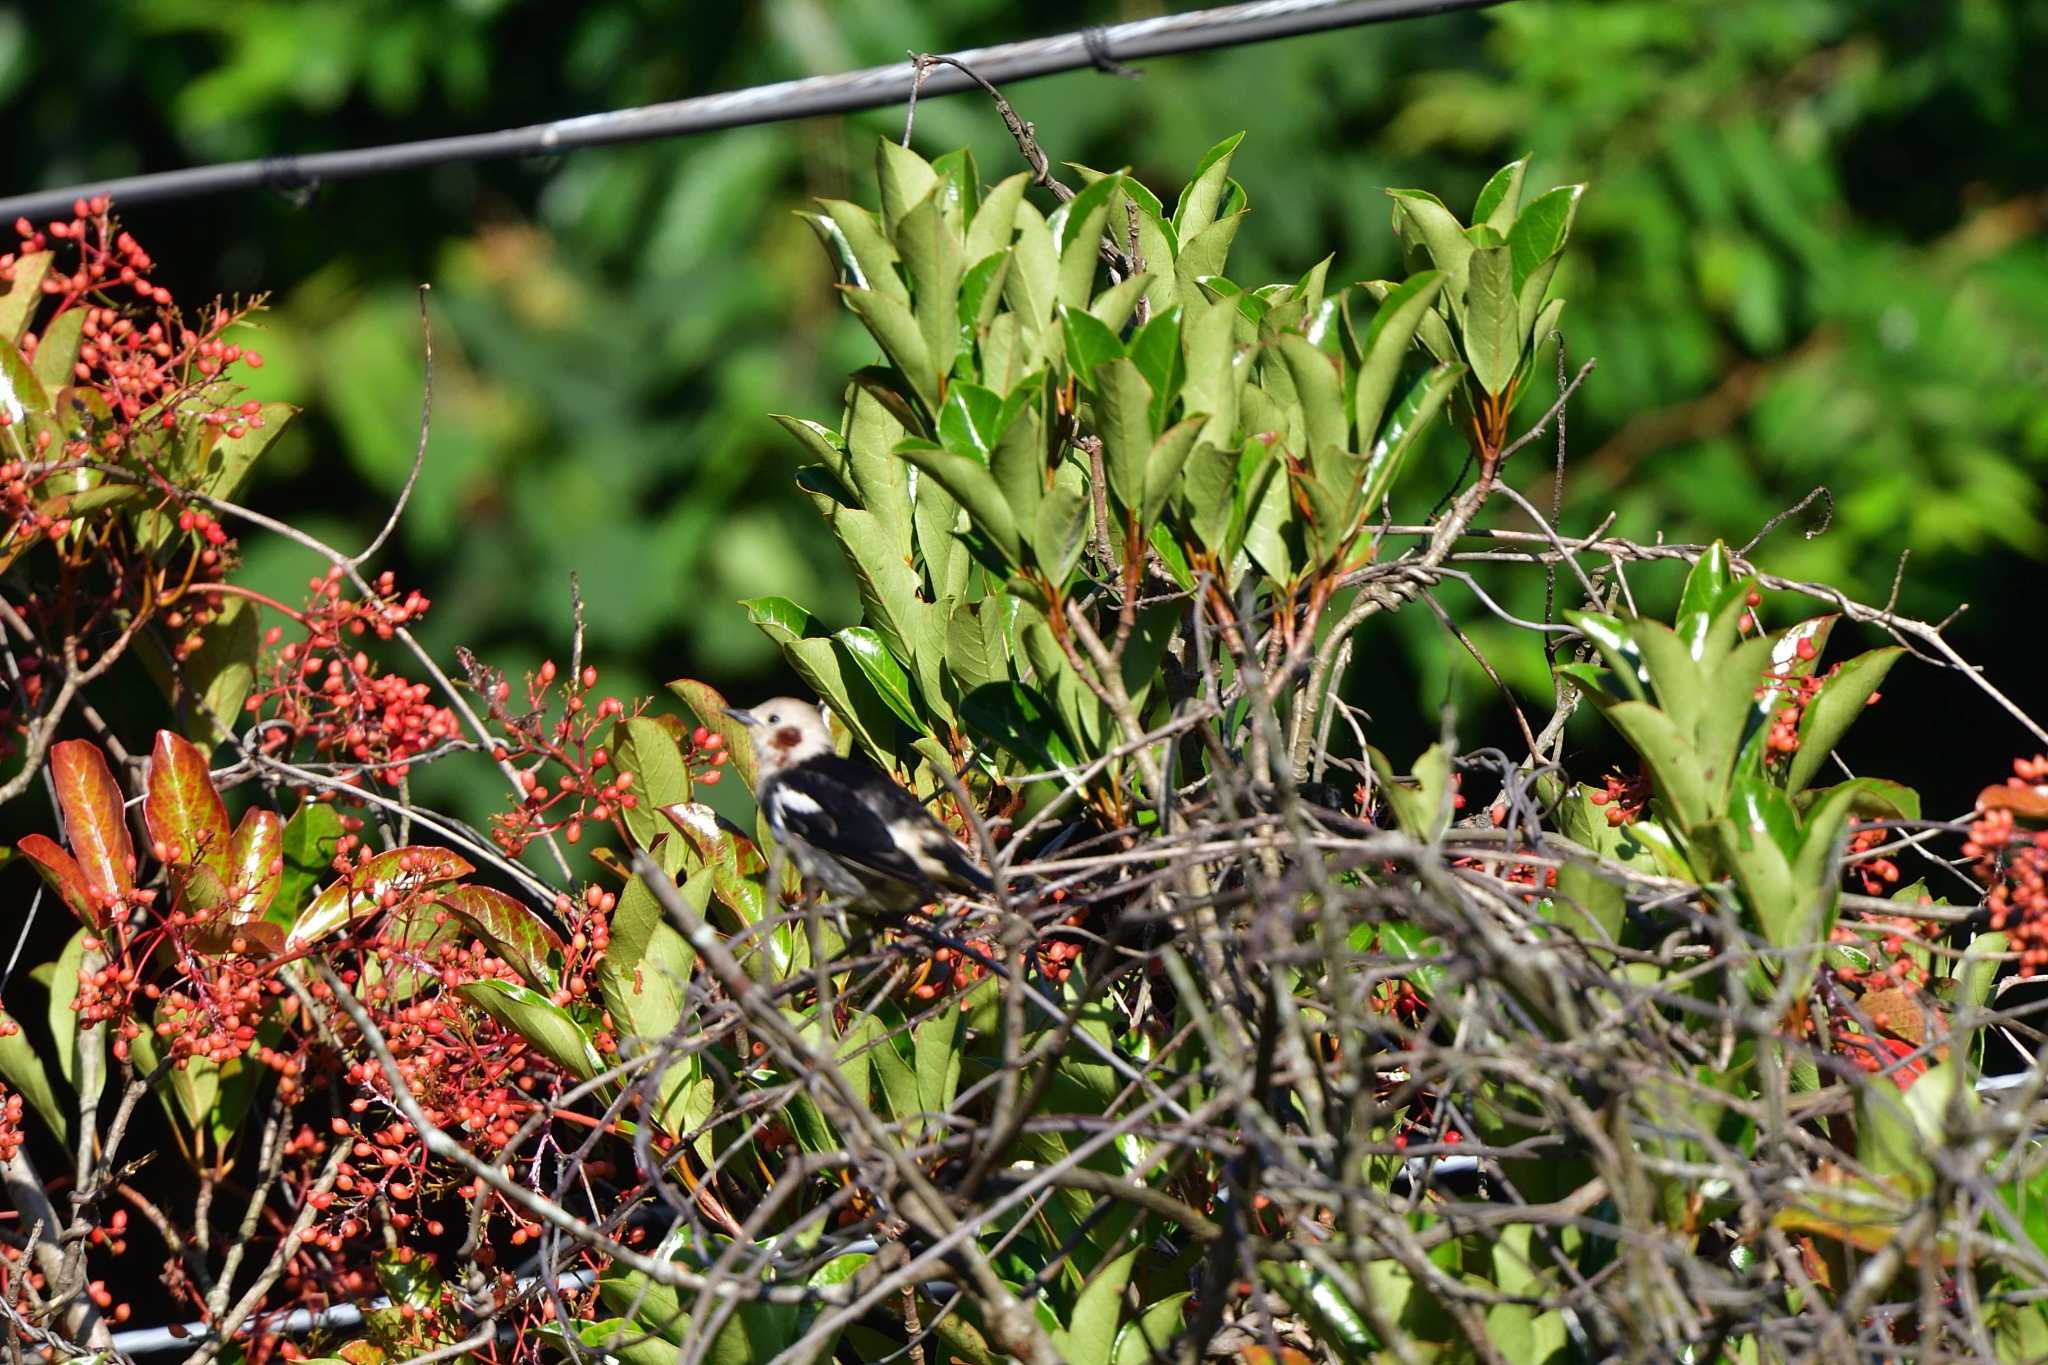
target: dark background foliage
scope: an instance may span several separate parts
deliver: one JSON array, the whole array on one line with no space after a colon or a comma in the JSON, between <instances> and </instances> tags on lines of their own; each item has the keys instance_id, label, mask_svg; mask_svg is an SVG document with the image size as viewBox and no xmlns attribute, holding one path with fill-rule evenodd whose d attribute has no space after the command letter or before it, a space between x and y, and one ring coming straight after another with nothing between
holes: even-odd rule
<instances>
[{"instance_id":1,"label":"dark background foliage","mask_svg":"<svg viewBox=\"0 0 2048 1365\"><path fill-rule=\"evenodd\" d=\"M2048 86L2048 10L2016 0L1930 5L1839 0L1526 1L1494 9L1152 64L1138 81L1076 73L1011 91L1054 157L1133 170L1169 193L1213 140L1248 129L1237 168L1254 208L1231 261L1239 280L1290 278L1334 248L1333 282L1397 273L1384 187L1424 183L1463 204L1501 161L1533 152L1530 185L1591 181L1564 277L1571 356L1601 362L1572 415L1565 526L1585 530L1611 510L1625 535L1742 541L1819 483L1834 493L1832 526L1811 540L1802 514L1764 542L1765 565L1882 601L1908 548L1900 605L1932 618L1973 602L1954 639L2010 690L2030 684L2030 632L2007 609L2048 556L2040 489L2048 458ZM834 414L837 377L866 360L869 344L833 298L826 262L792 209L860 183L894 112L327 187L300 200L244 194L127 214L183 299L268 289L262 393L306 406L252 498L345 545L368 540L411 461L421 376L414 285L433 283L439 369L431 456L398 544L400 576L437 600L424 634L443 653L462 643L511 668L567 651L569 574L581 574L593 657L627 695L684 673L717 679L739 697L787 685L774 650L732 602L785 593L842 622L857 611L850 585L790 479L795 454L765 413ZM708 21L700 7L621 0L582 5L158 0L0 11L1 181L21 189L214 160L493 128L1154 13L1155 4L763 0ZM1907 667L1888 688L1887 767L1944 810L1999 773L2022 737L1984 702L1931 669ZM1421 613L1350 685L1406 753L1450 700L1479 728L1500 719L1491 685ZM971 144L991 180L1015 157L986 104L955 96L920 110L916 142L928 153ZM292 600L313 563L287 546L250 541L250 582ZM1533 645L1482 625L1473 635L1515 686L1549 693ZM1533 449L1510 479L1547 502L1552 474ZM1441 434L1436 485L1448 488L1460 454ZM1676 575L1638 585L1650 600L1675 592Z\"/></svg>"}]
</instances>

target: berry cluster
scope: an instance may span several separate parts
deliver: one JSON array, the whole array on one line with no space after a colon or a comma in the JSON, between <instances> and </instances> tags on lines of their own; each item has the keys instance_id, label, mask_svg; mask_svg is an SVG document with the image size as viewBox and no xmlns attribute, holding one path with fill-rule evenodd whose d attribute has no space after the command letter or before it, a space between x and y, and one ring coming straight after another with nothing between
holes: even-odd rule
<instances>
[{"instance_id":1,"label":"berry cluster","mask_svg":"<svg viewBox=\"0 0 2048 1365\"><path fill-rule=\"evenodd\" d=\"M39 231L27 219L16 220L17 250L0 256L0 281L12 283L33 263L44 267L38 287L47 306L38 316L39 328L23 334L19 349L29 361L67 313L83 308L71 377L102 397L116 424L95 441L101 454L120 450L130 425L147 415L161 428L174 428L185 415L227 428L232 437L261 422L257 405L236 405L214 386L235 363L261 369L262 355L222 341L221 334L245 318L254 305L211 308L197 328L184 324L169 289L149 279L157 264L130 234L118 229L104 197L76 201L71 219L52 222ZM84 454L90 447L82 441L73 453Z\"/></svg>"},{"instance_id":2,"label":"berry cluster","mask_svg":"<svg viewBox=\"0 0 2048 1365\"><path fill-rule=\"evenodd\" d=\"M270 659L268 684L252 694L245 706L251 714L266 715L260 746L273 754L302 742L323 758L347 764L393 786L407 777L411 761L458 735L460 729L451 709L432 703L430 687L384 671L356 643L370 637L388 641L398 629L417 621L430 606L417 590L401 594L388 570L375 581L372 594L359 600L343 596L343 574L338 566L323 577L310 580L308 606L296 616L305 638L282 646ZM265 642L275 648L283 639L283 628L272 627Z\"/></svg>"},{"instance_id":3,"label":"berry cluster","mask_svg":"<svg viewBox=\"0 0 2048 1365\"><path fill-rule=\"evenodd\" d=\"M1993 929L2008 932L2012 947L2020 953L2020 975L2028 978L2048 965L2048 829L2027 829L2016 819L2015 806L2032 811L2031 803L2019 799L1996 805L1989 798L2003 789L2031 795L2048 781L2048 754L2014 761L2014 773L2004 789L1995 788L1980 798L1978 814L1963 851L1975 861L1975 873L1989 888L1986 903Z\"/></svg>"}]
</instances>

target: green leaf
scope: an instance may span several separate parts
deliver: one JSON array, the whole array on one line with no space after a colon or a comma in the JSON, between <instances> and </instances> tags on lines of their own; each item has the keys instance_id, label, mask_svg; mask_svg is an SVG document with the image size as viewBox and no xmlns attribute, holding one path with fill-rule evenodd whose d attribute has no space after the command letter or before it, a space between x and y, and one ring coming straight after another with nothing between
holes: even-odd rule
<instances>
[{"instance_id":1,"label":"green leaf","mask_svg":"<svg viewBox=\"0 0 2048 1365\"><path fill-rule=\"evenodd\" d=\"M1520 291L1540 265L1558 255L1566 242L1584 185L1556 187L1537 197L1520 213L1507 236L1512 255L1514 288Z\"/></svg>"},{"instance_id":2,"label":"green leaf","mask_svg":"<svg viewBox=\"0 0 2048 1365\"><path fill-rule=\"evenodd\" d=\"M833 637L853 660L884 701L914 732L929 732L930 727L920 713L912 694L910 681L901 664L892 654L877 632L867 627L856 626L843 629Z\"/></svg>"},{"instance_id":3,"label":"green leaf","mask_svg":"<svg viewBox=\"0 0 2048 1365\"><path fill-rule=\"evenodd\" d=\"M40 287L54 258L54 252L45 250L19 256L15 262L11 280L0 281L0 340L19 355L16 346L43 298Z\"/></svg>"},{"instance_id":4,"label":"green leaf","mask_svg":"<svg viewBox=\"0 0 2048 1365\"><path fill-rule=\"evenodd\" d=\"M678 743L661 723L648 716L619 720L612 732L612 766L616 772L632 772L636 804L620 812L637 847L651 849L656 839L668 831L659 811L660 807L691 799L692 781Z\"/></svg>"},{"instance_id":5,"label":"green leaf","mask_svg":"<svg viewBox=\"0 0 2048 1365\"><path fill-rule=\"evenodd\" d=\"M897 454L937 480L967 512L976 530L990 540L1012 566L1023 561L1022 543L1011 507L986 464L970 456L959 455L913 437L897 446ZM915 607L915 577L905 565L905 577L896 586L891 608L899 615ZM889 642L903 658L913 655L908 639L900 634Z\"/></svg>"},{"instance_id":6,"label":"green leaf","mask_svg":"<svg viewBox=\"0 0 2048 1365\"><path fill-rule=\"evenodd\" d=\"M961 382L950 386L938 420L939 444L947 450L989 463L992 450L1002 434L1002 425L1007 413L1003 397L975 384Z\"/></svg>"},{"instance_id":7,"label":"green leaf","mask_svg":"<svg viewBox=\"0 0 2048 1365\"><path fill-rule=\"evenodd\" d=\"M758 783L750 737L745 727L724 713L730 704L719 690L704 682L686 678L671 681L666 686L688 706L700 724L720 737L727 752L731 754L730 763L745 790L752 792ZM764 603L781 603L808 621L808 616L782 598L764 598L740 603L755 623L755 607ZM807 632L800 628L793 633L799 636Z\"/></svg>"},{"instance_id":8,"label":"green leaf","mask_svg":"<svg viewBox=\"0 0 2048 1365\"><path fill-rule=\"evenodd\" d=\"M1018 171L989 189L970 221L965 237L965 253L968 260L980 261L1009 247L1015 235L1017 210L1033 178L1029 171Z\"/></svg>"},{"instance_id":9,"label":"green leaf","mask_svg":"<svg viewBox=\"0 0 2048 1365\"><path fill-rule=\"evenodd\" d=\"M1084 385L1092 387L1096 384L1096 367L1125 356L1126 350L1112 329L1090 313L1062 305L1059 312L1065 338L1065 351L1069 365Z\"/></svg>"},{"instance_id":10,"label":"green leaf","mask_svg":"<svg viewBox=\"0 0 2048 1365\"><path fill-rule=\"evenodd\" d=\"M1465 346L1475 379L1485 392L1496 397L1504 393L1520 366L1523 334L1513 287L1510 247L1498 246L1475 250L1470 257L1465 322Z\"/></svg>"},{"instance_id":11,"label":"green leaf","mask_svg":"<svg viewBox=\"0 0 2048 1365\"><path fill-rule=\"evenodd\" d=\"M1518 311L1525 329L1531 327L1543 306L1545 296L1571 226L1584 185L1554 188L1530 203L1518 217L1509 235L1509 246L1514 258Z\"/></svg>"},{"instance_id":12,"label":"green leaf","mask_svg":"<svg viewBox=\"0 0 2048 1365\"><path fill-rule=\"evenodd\" d=\"M893 239L910 275L912 287L912 311L922 331L931 365L940 377L950 372L960 344L959 299L965 267L964 250L956 227L948 222L938 203L940 196L935 192L916 203L897 225Z\"/></svg>"},{"instance_id":13,"label":"green leaf","mask_svg":"<svg viewBox=\"0 0 2048 1365\"><path fill-rule=\"evenodd\" d=\"M1373 445L1363 479L1361 505L1373 516L1396 482L1411 451L1466 372L1463 364L1444 364L1434 368L1418 380L1385 423Z\"/></svg>"},{"instance_id":14,"label":"green leaf","mask_svg":"<svg viewBox=\"0 0 2048 1365\"><path fill-rule=\"evenodd\" d=\"M915 205L930 194L938 178L931 164L913 151L885 137L878 140L877 173L884 230L893 237L900 221Z\"/></svg>"},{"instance_id":15,"label":"green leaf","mask_svg":"<svg viewBox=\"0 0 2048 1365\"><path fill-rule=\"evenodd\" d=\"M456 991L466 1000L482 1008L497 1021L526 1039L541 1055L578 1078L586 1081L604 1069L597 1053L569 1013L543 995L527 987L496 979L486 979L460 985Z\"/></svg>"},{"instance_id":16,"label":"green leaf","mask_svg":"<svg viewBox=\"0 0 2048 1365\"><path fill-rule=\"evenodd\" d=\"M1083 308L1090 301L1097 267L1097 254L1112 199L1123 191L1124 176L1108 175L1083 189L1053 214L1049 222L1055 234L1059 257L1057 301L1071 309Z\"/></svg>"},{"instance_id":17,"label":"green leaf","mask_svg":"<svg viewBox=\"0 0 2048 1365\"><path fill-rule=\"evenodd\" d=\"M1803 712L1798 727L1799 748L1793 754L1787 771L1786 790L1795 793L1803 790L1873 697L1891 668L1906 651L1901 647L1893 646L1869 651L1843 663L1821 686Z\"/></svg>"},{"instance_id":18,"label":"green leaf","mask_svg":"<svg viewBox=\"0 0 2048 1365\"><path fill-rule=\"evenodd\" d=\"M244 715L244 705L252 689L260 653L262 629L257 608L240 598L227 599L203 634L199 648L186 656L178 672L184 687L173 699L185 701L186 709L182 729L195 740L210 747L226 742L233 736Z\"/></svg>"},{"instance_id":19,"label":"green leaf","mask_svg":"<svg viewBox=\"0 0 2048 1365\"><path fill-rule=\"evenodd\" d=\"M1436 269L1445 272L1447 279L1445 298L1454 308L1462 309L1472 245L1462 226L1437 197L1424 191L1408 189L1389 189L1385 192L1395 199L1398 212L1410 225L1403 235L1419 242L1426 248Z\"/></svg>"},{"instance_id":20,"label":"green leaf","mask_svg":"<svg viewBox=\"0 0 2048 1365\"><path fill-rule=\"evenodd\" d=\"M1448 829L1452 817L1450 775L1450 758L1440 743L1432 746L1414 763L1413 786L1399 781L1385 755L1376 748L1368 746L1368 755L1378 780L1378 789L1401 830L1422 841L1433 843Z\"/></svg>"},{"instance_id":21,"label":"green leaf","mask_svg":"<svg viewBox=\"0 0 2048 1365\"><path fill-rule=\"evenodd\" d=\"M1012 397L1025 399L1016 415L1008 422L989 456L990 472L1023 533L1036 524L1039 504L1045 491L1048 471L1045 433L1036 402L1039 386L1036 377L1014 390Z\"/></svg>"},{"instance_id":22,"label":"green leaf","mask_svg":"<svg viewBox=\"0 0 2048 1365\"><path fill-rule=\"evenodd\" d=\"M842 508L833 513L830 524L841 549L854 573L854 583L862 604L866 622L878 630L899 658L914 658L922 584L910 561L912 546L909 536L898 537L893 530L866 512ZM984 469L971 459L951 455L917 438L910 438L898 450L914 447L926 450L931 461L935 472L957 469L977 472L993 496L993 487ZM962 488L941 474L941 481L973 514L976 502L962 495Z\"/></svg>"},{"instance_id":23,"label":"green leaf","mask_svg":"<svg viewBox=\"0 0 2048 1365\"><path fill-rule=\"evenodd\" d=\"M1569 610L1562 613L1565 620L1595 645L1609 665L1611 680L1625 691L1616 694L1638 701L1647 701L1650 680L1640 652L1628 628L1616 618L1603 614Z\"/></svg>"},{"instance_id":24,"label":"green leaf","mask_svg":"<svg viewBox=\"0 0 2048 1365\"><path fill-rule=\"evenodd\" d=\"M1482 223L1503 234L1509 232L1517 215L1523 179L1529 160L1527 155L1504 166L1491 177L1479 193L1471 219L1476 224Z\"/></svg>"},{"instance_id":25,"label":"green leaf","mask_svg":"<svg viewBox=\"0 0 2048 1365\"><path fill-rule=\"evenodd\" d=\"M508 894L484 886L462 885L443 892L437 904L483 940L493 952L536 988L552 992L556 983L550 955L562 953L565 946L559 934L534 911ZM640 885L636 878L627 888Z\"/></svg>"},{"instance_id":26,"label":"green leaf","mask_svg":"<svg viewBox=\"0 0 2048 1365\"><path fill-rule=\"evenodd\" d=\"M1715 814L1697 753L1690 741L1668 715L1640 701L1624 701L1607 708L1605 714L1644 761L1659 794L1669 806L1681 833L1702 825Z\"/></svg>"},{"instance_id":27,"label":"green leaf","mask_svg":"<svg viewBox=\"0 0 2048 1365\"><path fill-rule=\"evenodd\" d=\"M1438 296L1446 278L1442 271L1431 270L1416 274L1388 293L1379 305L1359 347L1361 361L1353 398L1355 435L1354 448L1371 450L1378 437L1381 418L1416 330Z\"/></svg>"},{"instance_id":28,"label":"green leaf","mask_svg":"<svg viewBox=\"0 0 2048 1365\"><path fill-rule=\"evenodd\" d=\"M18 1024L4 1009L0 1009L0 1075L42 1119L60 1139L69 1143L70 1121L52 1086L43 1064Z\"/></svg>"},{"instance_id":29,"label":"green leaf","mask_svg":"<svg viewBox=\"0 0 2048 1365\"><path fill-rule=\"evenodd\" d=\"M1735 582L1725 541L1716 540L1690 569L1681 592L1677 615L1681 618L1697 613L1715 614Z\"/></svg>"},{"instance_id":30,"label":"green leaf","mask_svg":"<svg viewBox=\"0 0 2048 1365\"><path fill-rule=\"evenodd\" d=\"M1052 317L1059 298L1059 258L1049 223L1028 200L1018 203L1016 215L1017 240L1013 249L1013 264L1005 282L1004 295L1012 310L1028 322L1025 336L1035 338L1045 322Z\"/></svg>"},{"instance_id":31,"label":"green leaf","mask_svg":"<svg viewBox=\"0 0 2048 1365\"><path fill-rule=\"evenodd\" d=\"M1934 1063L1903 1094L1892 1084L1871 1083L1857 1087L1857 1161L1874 1177L1918 1197L1931 1190L1935 1176L1931 1154L1948 1146L1946 1111L1961 1086L1961 1066ZM1973 1094L1965 1085L1959 1092L1967 1108L1975 1108Z\"/></svg>"},{"instance_id":32,"label":"green leaf","mask_svg":"<svg viewBox=\"0 0 2048 1365\"><path fill-rule=\"evenodd\" d=\"M103 896L125 894L134 888L135 854L125 818L123 796L98 746L86 740L67 740L49 746L49 777L64 818L65 835L87 884Z\"/></svg>"},{"instance_id":33,"label":"green leaf","mask_svg":"<svg viewBox=\"0 0 2048 1365\"><path fill-rule=\"evenodd\" d=\"M875 216L860 206L847 201L825 198L817 201L824 213L797 213L813 229L838 268L838 283L869 289L907 299L908 294L894 267L899 255L885 236Z\"/></svg>"},{"instance_id":34,"label":"green leaf","mask_svg":"<svg viewBox=\"0 0 2048 1365\"><path fill-rule=\"evenodd\" d=\"M1179 240L1184 243L1216 221L1230 184L1228 173L1231 161L1245 134L1241 131L1216 143L1202 157L1191 180L1182 190L1171 217L1171 224Z\"/></svg>"},{"instance_id":35,"label":"green leaf","mask_svg":"<svg viewBox=\"0 0 2048 1365\"><path fill-rule=\"evenodd\" d=\"M1348 450L1350 432L1343 397L1344 380L1340 364L1301 335L1290 333L1279 336L1277 343L1302 410L1308 452L1328 447Z\"/></svg>"},{"instance_id":36,"label":"green leaf","mask_svg":"<svg viewBox=\"0 0 2048 1365\"><path fill-rule=\"evenodd\" d=\"M1110 493L1120 506L1134 509L1142 506L1145 490L1145 468L1156 436L1150 425L1153 391L1135 365L1122 357L1099 366L1093 390L1094 423L1103 443L1104 460Z\"/></svg>"},{"instance_id":37,"label":"green leaf","mask_svg":"<svg viewBox=\"0 0 2048 1365\"><path fill-rule=\"evenodd\" d=\"M1154 1360L1168 1359L1172 1344L1184 1328L1189 1293L1181 1292L1151 1302L1133 1319L1118 1329L1110 1357L1111 1365L1150 1365Z\"/></svg>"},{"instance_id":38,"label":"green leaf","mask_svg":"<svg viewBox=\"0 0 2048 1365\"><path fill-rule=\"evenodd\" d=\"M48 1017L60 1074L67 1083L75 1084L78 1076L77 1047L87 1031L81 1029L74 1005L80 989L80 975L86 960L85 941L93 932L82 927L73 933L53 965L49 984ZM95 1032L103 1049L105 1029L96 1027ZM105 964L101 955L99 965Z\"/></svg>"},{"instance_id":39,"label":"green leaf","mask_svg":"<svg viewBox=\"0 0 2048 1365\"><path fill-rule=\"evenodd\" d=\"M939 405L941 372L915 314L905 301L874 291L841 287L842 297L867 328L889 360L931 412Z\"/></svg>"},{"instance_id":40,"label":"green leaf","mask_svg":"<svg viewBox=\"0 0 2048 1365\"><path fill-rule=\"evenodd\" d=\"M1140 515L1140 527L1155 527L1173 494L1181 485L1182 471L1207 418L1198 413L1182 421L1163 433L1154 444L1146 463L1144 484L1145 490Z\"/></svg>"},{"instance_id":41,"label":"green leaf","mask_svg":"<svg viewBox=\"0 0 2048 1365\"><path fill-rule=\"evenodd\" d=\"M1184 412L1206 412L1210 414L1200 438L1219 448L1233 447L1237 420L1239 381L1234 369L1235 344L1234 331L1236 308L1230 301L1193 298L1184 303L1185 320L1180 333L1185 360L1185 376L1181 391Z\"/></svg>"},{"instance_id":42,"label":"green leaf","mask_svg":"<svg viewBox=\"0 0 2048 1365\"><path fill-rule=\"evenodd\" d=\"M474 870L471 864L451 851L436 847L415 845L396 848L374 855L331 883L309 903L293 925L285 945L290 949L306 947L347 926L406 900L424 890L464 876Z\"/></svg>"},{"instance_id":43,"label":"green leaf","mask_svg":"<svg viewBox=\"0 0 2048 1365\"><path fill-rule=\"evenodd\" d=\"M961 1072L962 1057L961 1034L962 1012L956 1008L941 1008L913 1027L911 1036L916 1073L918 1103L922 1112L934 1116L947 1114L951 1111Z\"/></svg>"},{"instance_id":44,"label":"green leaf","mask_svg":"<svg viewBox=\"0 0 2048 1365\"><path fill-rule=\"evenodd\" d=\"M51 320L39 338L33 362L33 371L46 392L55 393L71 384L87 309L83 307L73 307Z\"/></svg>"},{"instance_id":45,"label":"green leaf","mask_svg":"<svg viewBox=\"0 0 2048 1365\"><path fill-rule=\"evenodd\" d=\"M1106 289L1088 303L1087 313L1114 331L1121 332L1134 314L1137 304L1153 278L1151 273L1141 271Z\"/></svg>"},{"instance_id":46,"label":"green leaf","mask_svg":"<svg viewBox=\"0 0 2048 1365\"><path fill-rule=\"evenodd\" d=\"M1073 464L1064 464L1040 503L1032 539L1038 566L1054 584L1064 586L1078 566L1086 545L1092 509L1085 479Z\"/></svg>"},{"instance_id":47,"label":"green leaf","mask_svg":"<svg viewBox=\"0 0 2048 1365\"><path fill-rule=\"evenodd\" d=\"M1175 264L1176 297L1188 301L1201 294L1201 284L1221 277L1230 251L1246 214L1239 212L1219 219L1189 237L1183 237L1181 250Z\"/></svg>"},{"instance_id":48,"label":"green leaf","mask_svg":"<svg viewBox=\"0 0 2048 1365\"><path fill-rule=\"evenodd\" d=\"M961 715L973 732L995 742L1035 770L1042 771L1073 766L1077 762L1050 702L1032 686L1016 681L989 683L970 692L962 702Z\"/></svg>"},{"instance_id":49,"label":"green leaf","mask_svg":"<svg viewBox=\"0 0 2048 1365\"><path fill-rule=\"evenodd\" d=\"M1140 1250L1134 1248L1096 1269L1078 1295L1066 1331L1057 1335L1055 1343L1064 1358L1073 1365L1113 1365L1124 1293Z\"/></svg>"},{"instance_id":50,"label":"green leaf","mask_svg":"<svg viewBox=\"0 0 2048 1365\"><path fill-rule=\"evenodd\" d=\"M283 926L291 925L322 883L332 876L336 846L343 832L340 818L331 804L306 800L285 825L281 851L284 863L277 894L268 912L270 920Z\"/></svg>"}]
</instances>

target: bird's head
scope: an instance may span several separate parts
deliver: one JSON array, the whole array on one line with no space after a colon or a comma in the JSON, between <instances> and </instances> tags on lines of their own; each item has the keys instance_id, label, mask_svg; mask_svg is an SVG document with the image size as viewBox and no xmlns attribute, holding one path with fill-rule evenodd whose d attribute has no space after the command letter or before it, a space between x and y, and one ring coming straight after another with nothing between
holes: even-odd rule
<instances>
[{"instance_id":1,"label":"bird's head","mask_svg":"<svg viewBox=\"0 0 2048 1365\"><path fill-rule=\"evenodd\" d=\"M817 756L834 752L834 746L824 717L816 705L788 697L776 697L745 710L726 708L726 714L746 726L752 742L758 771L765 776Z\"/></svg>"}]
</instances>

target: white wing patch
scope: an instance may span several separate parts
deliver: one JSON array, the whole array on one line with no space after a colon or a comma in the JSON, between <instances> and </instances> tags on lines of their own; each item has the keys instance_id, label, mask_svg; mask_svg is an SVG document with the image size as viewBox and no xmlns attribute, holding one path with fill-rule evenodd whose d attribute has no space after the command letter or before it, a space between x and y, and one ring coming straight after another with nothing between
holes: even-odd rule
<instances>
[{"instance_id":1,"label":"white wing patch","mask_svg":"<svg viewBox=\"0 0 2048 1365\"><path fill-rule=\"evenodd\" d=\"M782 787L775 792L773 799L778 813L788 813L800 815L821 813L822 807L816 800L804 792L787 787Z\"/></svg>"}]
</instances>

